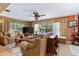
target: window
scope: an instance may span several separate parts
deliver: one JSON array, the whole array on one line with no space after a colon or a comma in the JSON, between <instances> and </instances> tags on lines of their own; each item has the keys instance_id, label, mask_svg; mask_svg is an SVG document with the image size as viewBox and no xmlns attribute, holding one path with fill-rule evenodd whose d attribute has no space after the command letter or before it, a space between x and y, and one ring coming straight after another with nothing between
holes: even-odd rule
<instances>
[{"instance_id":1,"label":"window","mask_svg":"<svg viewBox=\"0 0 79 59\"><path fill-rule=\"evenodd\" d=\"M34 27L34 33L38 33L37 34L41 33L41 34L45 32L46 33L52 33L54 35L58 35L59 37L60 33L60 22L55 22L57 23L53 23L41 24L35 24Z\"/></svg>"},{"instance_id":2,"label":"window","mask_svg":"<svg viewBox=\"0 0 79 59\"><path fill-rule=\"evenodd\" d=\"M34 29L34 34L39 34L40 30L39 32L39 24L35 24Z\"/></svg>"},{"instance_id":3,"label":"window","mask_svg":"<svg viewBox=\"0 0 79 59\"><path fill-rule=\"evenodd\" d=\"M51 32L52 30L52 24L50 23L46 24L40 24L39 29L40 27L40 32L45 32L43 31L47 32Z\"/></svg>"},{"instance_id":4,"label":"window","mask_svg":"<svg viewBox=\"0 0 79 59\"><path fill-rule=\"evenodd\" d=\"M23 32L23 30L24 24L16 23L10 23L10 29L15 30L13 31Z\"/></svg>"},{"instance_id":5,"label":"window","mask_svg":"<svg viewBox=\"0 0 79 59\"><path fill-rule=\"evenodd\" d=\"M52 32L53 30L53 35L57 35L60 36L60 22L55 22L57 23L52 23L52 30L53 28Z\"/></svg>"}]
</instances>

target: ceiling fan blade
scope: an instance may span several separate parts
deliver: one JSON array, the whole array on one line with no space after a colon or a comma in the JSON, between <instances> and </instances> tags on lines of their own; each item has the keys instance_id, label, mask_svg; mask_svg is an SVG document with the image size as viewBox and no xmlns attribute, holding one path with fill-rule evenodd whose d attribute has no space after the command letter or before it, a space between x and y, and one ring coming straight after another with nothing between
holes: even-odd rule
<instances>
[{"instance_id":1,"label":"ceiling fan blade","mask_svg":"<svg viewBox=\"0 0 79 59\"><path fill-rule=\"evenodd\" d=\"M32 13L32 15L28 15L28 17L34 17L36 21L38 21L40 17L44 16L46 15L42 14L40 15L35 9Z\"/></svg>"},{"instance_id":2,"label":"ceiling fan blade","mask_svg":"<svg viewBox=\"0 0 79 59\"><path fill-rule=\"evenodd\" d=\"M44 15L40 15L40 17L42 16L46 16Z\"/></svg>"},{"instance_id":3,"label":"ceiling fan blade","mask_svg":"<svg viewBox=\"0 0 79 59\"><path fill-rule=\"evenodd\" d=\"M36 16L28 15L28 17L34 17Z\"/></svg>"}]
</instances>

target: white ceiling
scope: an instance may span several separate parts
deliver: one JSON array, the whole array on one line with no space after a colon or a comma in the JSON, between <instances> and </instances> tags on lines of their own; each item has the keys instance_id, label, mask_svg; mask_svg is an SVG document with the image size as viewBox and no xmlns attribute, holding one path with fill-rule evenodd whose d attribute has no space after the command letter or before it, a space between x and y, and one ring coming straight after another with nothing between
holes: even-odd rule
<instances>
[{"instance_id":1,"label":"white ceiling","mask_svg":"<svg viewBox=\"0 0 79 59\"><path fill-rule=\"evenodd\" d=\"M10 10L10 12L6 12L4 11L0 14L1 16L5 16L15 18L20 20L29 21L34 21L35 20L34 17L29 17L29 15L34 15L31 13L35 10L40 14L44 14L46 15L42 17L41 16L39 20L41 20L50 18L54 18L66 16L71 15L78 15L79 13L79 4L75 3L77 4L73 3L75 4L71 3L67 4L69 3L13 3L9 5L6 9Z\"/></svg>"}]
</instances>

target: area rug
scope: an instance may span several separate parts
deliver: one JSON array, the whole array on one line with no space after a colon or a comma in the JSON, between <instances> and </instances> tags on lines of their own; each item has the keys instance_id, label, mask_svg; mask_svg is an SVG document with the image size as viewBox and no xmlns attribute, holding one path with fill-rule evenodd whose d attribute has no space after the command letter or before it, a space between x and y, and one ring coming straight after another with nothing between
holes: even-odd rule
<instances>
[{"instance_id":1,"label":"area rug","mask_svg":"<svg viewBox=\"0 0 79 59\"><path fill-rule=\"evenodd\" d=\"M69 50L70 48L71 54L73 54L75 56L79 56L79 46L71 45L69 45Z\"/></svg>"}]
</instances>

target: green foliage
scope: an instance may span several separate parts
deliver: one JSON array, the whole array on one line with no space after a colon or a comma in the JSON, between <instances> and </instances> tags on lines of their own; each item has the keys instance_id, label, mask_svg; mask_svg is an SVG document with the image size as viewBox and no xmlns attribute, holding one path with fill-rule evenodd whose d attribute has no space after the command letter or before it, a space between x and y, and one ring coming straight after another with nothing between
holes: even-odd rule
<instances>
[{"instance_id":1,"label":"green foliage","mask_svg":"<svg viewBox=\"0 0 79 59\"><path fill-rule=\"evenodd\" d=\"M25 36L29 36L30 34L31 33L27 32L26 31Z\"/></svg>"},{"instance_id":2,"label":"green foliage","mask_svg":"<svg viewBox=\"0 0 79 59\"><path fill-rule=\"evenodd\" d=\"M39 28L40 28L40 32L44 32L44 31L48 32L52 30L52 23L49 23L45 24L41 24Z\"/></svg>"}]
</instances>

